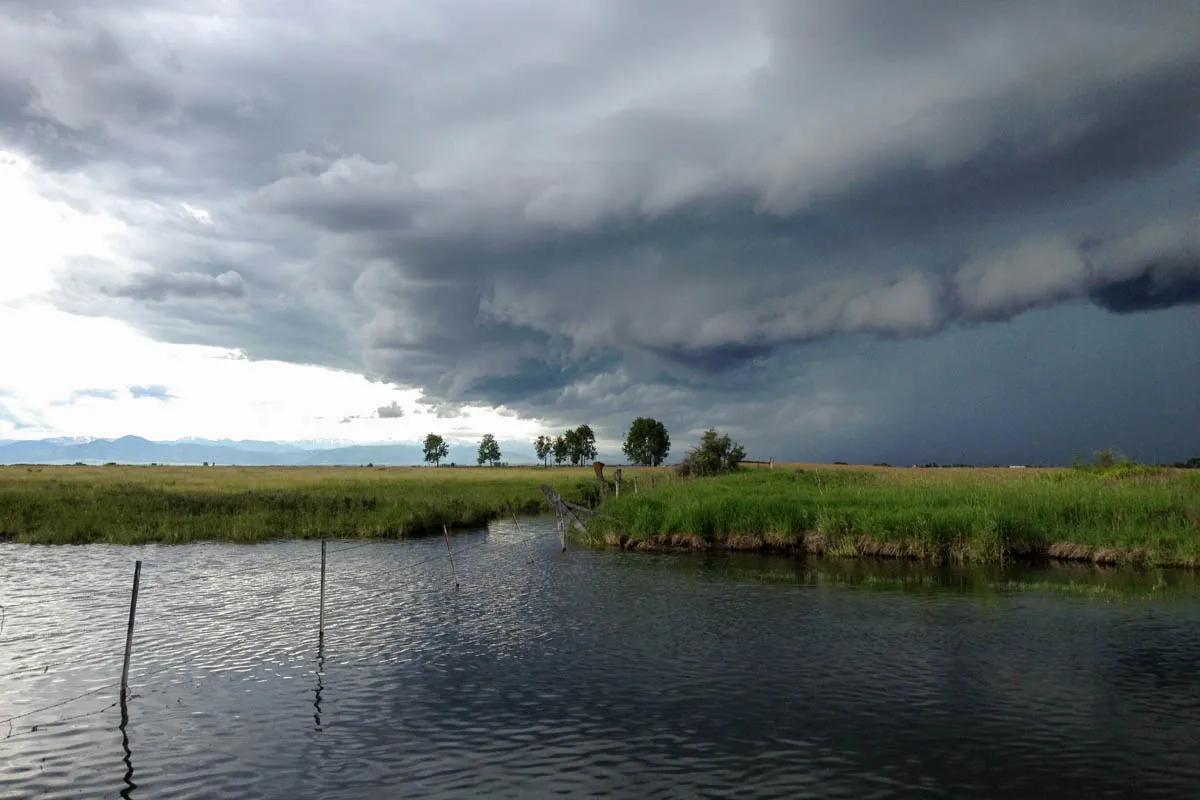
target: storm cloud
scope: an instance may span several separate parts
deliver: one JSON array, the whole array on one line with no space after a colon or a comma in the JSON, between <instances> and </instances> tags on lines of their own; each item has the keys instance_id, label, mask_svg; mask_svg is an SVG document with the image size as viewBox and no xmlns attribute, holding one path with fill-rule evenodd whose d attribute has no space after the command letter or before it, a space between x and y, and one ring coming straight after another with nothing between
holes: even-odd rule
<instances>
[{"instance_id":1,"label":"storm cloud","mask_svg":"<svg viewBox=\"0 0 1200 800\"><path fill-rule=\"evenodd\" d=\"M708 423L733 428L753 449L780 457L999 460L1056 459L1110 444L1175 459L1174 447L1200 447L1197 418L1148 403L1138 381L1169 381L1171 396L1200 405L1200 370L1187 367L1200 334L1200 92L1200 17L1193 3L1028 2L1003 4L810 2L686 2L256 6L251 13L222 3L8 4L0 12L0 145L37 161L56 197L126 223L115 259L91 259L62 276L54 301L67 311L122 317L162 340L235 346L252 357L331 365L424 390L427 403L451 413L461 403L500 404L556 425L589 421L611 439L637 414L663 417L681 442ZM1122 364L1128 380L1107 379Z\"/></svg>"}]
</instances>

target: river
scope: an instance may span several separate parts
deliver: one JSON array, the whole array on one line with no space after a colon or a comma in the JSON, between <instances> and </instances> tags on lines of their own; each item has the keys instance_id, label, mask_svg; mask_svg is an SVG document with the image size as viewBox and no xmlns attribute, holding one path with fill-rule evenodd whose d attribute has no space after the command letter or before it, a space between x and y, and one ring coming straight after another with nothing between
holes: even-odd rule
<instances>
[{"instance_id":1,"label":"river","mask_svg":"<svg viewBox=\"0 0 1200 800\"><path fill-rule=\"evenodd\" d=\"M559 547L546 519L453 536L459 588L454 589L442 539L373 542L329 541L324 645L318 643L320 544L309 540L236 545L43 547L0 543L0 739L0 797L57 796L333 798L591 795L651 797L740 794L795 797L984 796L1196 797L1200 779L1200 591L1191 572L1139 573L1045 566L973 571L903 564L715 554L650 555ZM125 719L117 701L134 558L144 561Z\"/></svg>"}]
</instances>

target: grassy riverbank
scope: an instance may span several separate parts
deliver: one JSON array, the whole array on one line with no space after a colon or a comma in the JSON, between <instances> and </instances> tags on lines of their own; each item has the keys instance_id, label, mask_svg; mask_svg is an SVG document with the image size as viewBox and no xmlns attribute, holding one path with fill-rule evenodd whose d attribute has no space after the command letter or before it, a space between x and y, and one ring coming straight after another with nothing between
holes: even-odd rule
<instances>
[{"instance_id":1,"label":"grassy riverbank","mask_svg":"<svg viewBox=\"0 0 1200 800\"><path fill-rule=\"evenodd\" d=\"M838 556L880 556L969 563L996 563L1015 558L1039 556L1105 563L1141 563L1151 565L1200 566L1200 472L1125 466L1106 470L1062 469L995 469L777 468L773 470L746 470L724 477L674 482L606 501L584 537L594 542L636 549L701 548L798 550Z\"/></svg>"},{"instance_id":2,"label":"grassy riverbank","mask_svg":"<svg viewBox=\"0 0 1200 800\"><path fill-rule=\"evenodd\" d=\"M253 541L275 538L350 537L398 537L440 532L442 526L478 526L513 509L523 513L547 509L539 486L546 482L577 503L588 500L596 485L591 468L330 468L85 466L0 466L0 537L31 543L175 543L206 539Z\"/></svg>"}]
</instances>

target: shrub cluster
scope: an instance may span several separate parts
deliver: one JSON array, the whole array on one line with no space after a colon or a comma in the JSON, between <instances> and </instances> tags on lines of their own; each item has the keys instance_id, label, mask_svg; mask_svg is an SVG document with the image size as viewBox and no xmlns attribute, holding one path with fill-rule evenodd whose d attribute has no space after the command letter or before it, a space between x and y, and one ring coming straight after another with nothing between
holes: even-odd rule
<instances>
[{"instance_id":1,"label":"shrub cluster","mask_svg":"<svg viewBox=\"0 0 1200 800\"><path fill-rule=\"evenodd\" d=\"M733 442L728 434L719 434L715 429L711 428L704 433L698 446L690 451L676 468L679 475L690 477L704 477L718 475L736 470L745 456L744 448L740 444Z\"/></svg>"}]
</instances>

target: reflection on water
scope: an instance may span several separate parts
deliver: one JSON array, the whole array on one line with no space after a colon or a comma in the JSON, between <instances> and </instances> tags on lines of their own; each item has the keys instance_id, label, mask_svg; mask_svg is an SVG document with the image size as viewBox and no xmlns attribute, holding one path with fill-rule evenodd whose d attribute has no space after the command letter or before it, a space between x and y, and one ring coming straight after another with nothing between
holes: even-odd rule
<instances>
[{"instance_id":1,"label":"reflection on water","mask_svg":"<svg viewBox=\"0 0 1200 800\"><path fill-rule=\"evenodd\" d=\"M129 723L128 705L126 696L122 695L120 705L121 715L119 728L122 738L123 761L126 769L122 779L124 785L120 793L121 798L130 798L137 785L133 780L134 773L133 756L128 735Z\"/></svg>"},{"instance_id":2,"label":"reflection on water","mask_svg":"<svg viewBox=\"0 0 1200 800\"><path fill-rule=\"evenodd\" d=\"M748 554L638 554L558 548L551 522L523 519L524 537L510 522L454 538L458 591L439 539L378 543L330 542L323 639L320 635L320 544L53 547L0 546L0 604L6 608L0 643L0 721L0 776L0 795L164 797L375 797L383 786L407 796L682 795L743 791L791 796L1066 796L1193 796L1200 776L1200 596L1194 573L1126 571L1055 565L960 570L899 562L805 560ZM128 704L117 703L133 559L144 559Z\"/></svg>"}]
</instances>

